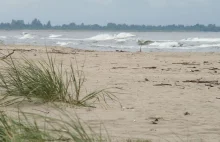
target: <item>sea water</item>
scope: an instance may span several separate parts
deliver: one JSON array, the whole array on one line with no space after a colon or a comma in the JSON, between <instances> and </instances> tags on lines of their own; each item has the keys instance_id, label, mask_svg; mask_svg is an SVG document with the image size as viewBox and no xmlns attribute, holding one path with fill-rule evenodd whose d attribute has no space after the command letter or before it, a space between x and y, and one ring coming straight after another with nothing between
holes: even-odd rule
<instances>
[{"instance_id":1,"label":"sea water","mask_svg":"<svg viewBox=\"0 0 220 142\"><path fill-rule=\"evenodd\" d=\"M47 46L56 46L69 47L88 50L109 51L114 51L119 50L135 52L140 50L148 52L151 51L163 51L186 52L220 52L220 33L216 32L125 32L117 31L119 32L101 31L50 31L46 30L32 31L24 30L22 31L0 31L0 44L11 45L11 44L18 45L24 45ZM139 43L144 43L144 41L150 41L149 43L144 45Z\"/></svg>"}]
</instances>

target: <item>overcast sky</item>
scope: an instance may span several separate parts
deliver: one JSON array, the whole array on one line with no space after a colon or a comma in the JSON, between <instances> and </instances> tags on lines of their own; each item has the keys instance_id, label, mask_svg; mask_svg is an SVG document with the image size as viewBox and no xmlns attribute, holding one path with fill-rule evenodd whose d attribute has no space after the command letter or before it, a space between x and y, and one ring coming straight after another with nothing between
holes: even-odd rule
<instances>
[{"instance_id":1,"label":"overcast sky","mask_svg":"<svg viewBox=\"0 0 220 142\"><path fill-rule=\"evenodd\" d=\"M40 19L44 24L47 20L51 20L52 24L62 24L67 23L74 22L78 24L82 22L86 24L99 24L103 25L109 22L119 23L134 24L157 25L178 24L190 25L199 23L203 24L207 24L211 23L213 24L220 25L220 12L219 8L220 4L220 0L0 0L0 22L9 22L13 19L22 19L26 21L24 22L29 22L36 18Z\"/></svg>"}]
</instances>

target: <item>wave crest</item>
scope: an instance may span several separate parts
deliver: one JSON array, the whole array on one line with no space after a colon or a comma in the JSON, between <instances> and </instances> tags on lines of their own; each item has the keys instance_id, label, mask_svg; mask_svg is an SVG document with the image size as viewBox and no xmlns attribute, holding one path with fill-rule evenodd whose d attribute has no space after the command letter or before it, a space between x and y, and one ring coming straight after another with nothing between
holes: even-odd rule
<instances>
[{"instance_id":1,"label":"wave crest","mask_svg":"<svg viewBox=\"0 0 220 142\"><path fill-rule=\"evenodd\" d=\"M87 39L89 40L94 40L98 41L113 40L124 39L129 38L137 36L130 33L120 33L118 34L113 34L115 35L107 34L101 34L94 36L90 38Z\"/></svg>"},{"instance_id":2,"label":"wave crest","mask_svg":"<svg viewBox=\"0 0 220 142\"><path fill-rule=\"evenodd\" d=\"M220 38L201 38L195 37L197 38L192 38L182 39L181 41L195 42L220 42Z\"/></svg>"}]
</instances>

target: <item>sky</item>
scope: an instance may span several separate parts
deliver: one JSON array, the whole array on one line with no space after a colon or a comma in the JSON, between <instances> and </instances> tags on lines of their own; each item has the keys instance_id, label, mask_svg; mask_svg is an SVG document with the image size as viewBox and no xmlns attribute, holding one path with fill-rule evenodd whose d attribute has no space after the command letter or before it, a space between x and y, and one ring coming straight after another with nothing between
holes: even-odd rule
<instances>
[{"instance_id":1,"label":"sky","mask_svg":"<svg viewBox=\"0 0 220 142\"><path fill-rule=\"evenodd\" d=\"M174 24L193 25L198 23L201 24L213 24L220 25L220 19L219 10L220 0L0 0L0 22L9 22L13 19L19 20L23 20L27 23L32 21L35 18L39 18L44 24L50 19L53 25L67 24L73 22L78 24L82 23L87 24L97 24L104 25L110 22L120 24L127 23L125 24L152 25L165 25Z\"/></svg>"}]
</instances>

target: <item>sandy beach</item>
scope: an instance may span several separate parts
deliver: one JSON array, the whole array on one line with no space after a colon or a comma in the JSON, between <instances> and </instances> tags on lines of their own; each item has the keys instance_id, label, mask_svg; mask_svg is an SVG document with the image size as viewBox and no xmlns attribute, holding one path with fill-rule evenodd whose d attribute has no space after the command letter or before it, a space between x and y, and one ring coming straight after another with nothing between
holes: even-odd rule
<instances>
[{"instance_id":1,"label":"sandy beach","mask_svg":"<svg viewBox=\"0 0 220 142\"><path fill-rule=\"evenodd\" d=\"M208 142L216 142L220 141L220 60L220 53L215 53L177 52L148 52L144 53L136 52L109 52L87 51L79 50L71 48L53 47L47 47L47 51L50 55L55 57L59 62L63 61L64 65L68 66L71 61L77 61L78 66L83 69L86 78L85 87L87 92L93 91L98 89L111 88L118 88L113 90L121 104L114 102L109 102L109 107L105 108L97 104L97 108L75 108L67 107L65 108L70 115L78 114L78 116L96 130L99 131L100 123L103 123L111 137L118 141L130 138L137 138L149 140L153 142L161 142L166 141L173 142L180 141L199 142L203 141ZM29 59L36 61L47 58L46 48L34 46L6 46L0 45L0 53L6 54L14 50L16 51L11 57L18 60L23 56ZM38 104L28 103L21 106L23 111L40 113L46 115L38 110L49 112L46 116L59 117L53 113L53 108L48 104ZM6 111L16 110L16 107L10 106L3 109ZM0 61L0 69L3 65Z\"/></svg>"}]
</instances>

